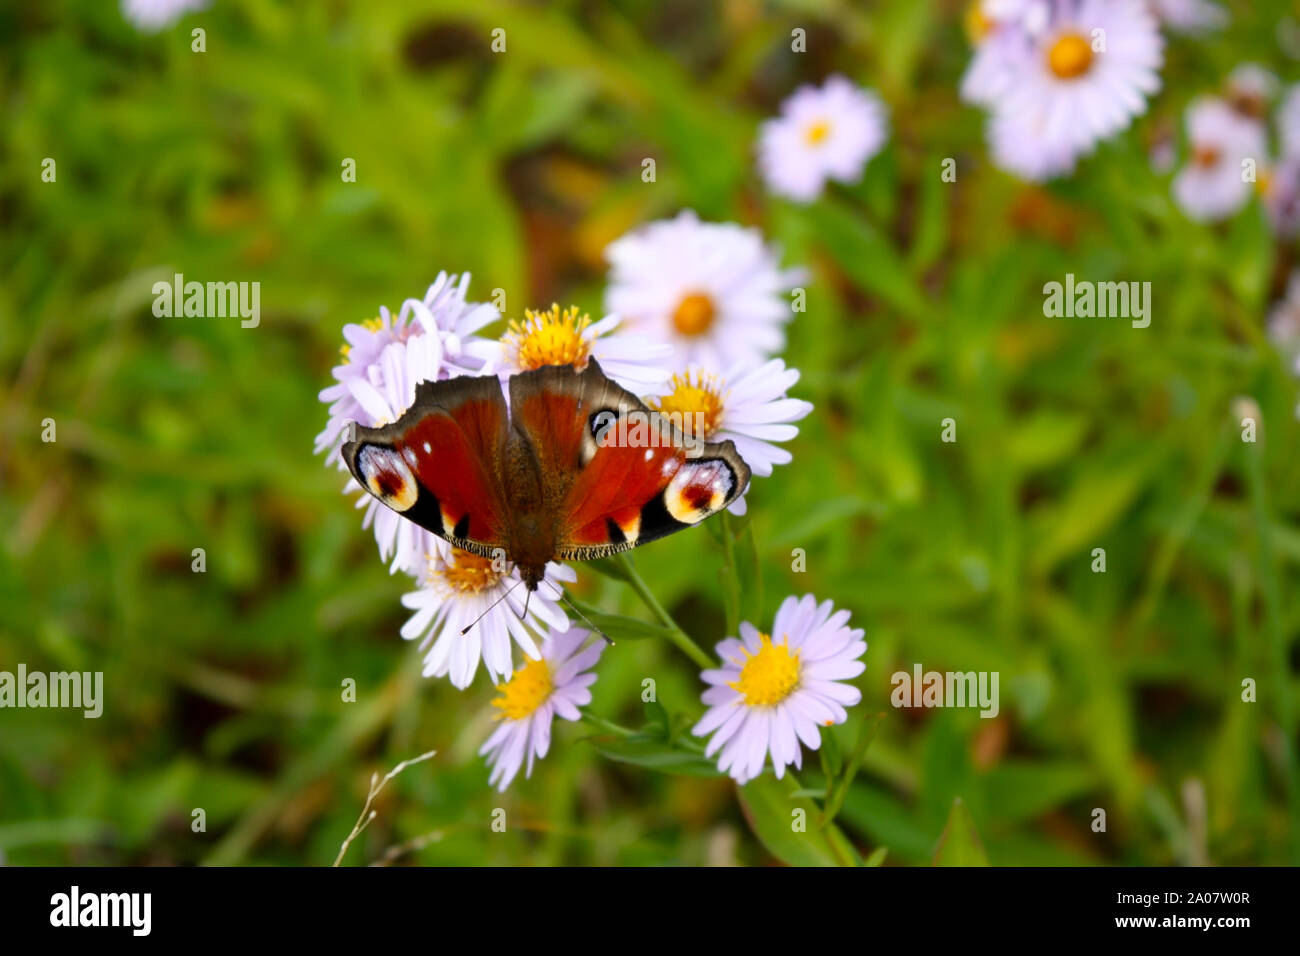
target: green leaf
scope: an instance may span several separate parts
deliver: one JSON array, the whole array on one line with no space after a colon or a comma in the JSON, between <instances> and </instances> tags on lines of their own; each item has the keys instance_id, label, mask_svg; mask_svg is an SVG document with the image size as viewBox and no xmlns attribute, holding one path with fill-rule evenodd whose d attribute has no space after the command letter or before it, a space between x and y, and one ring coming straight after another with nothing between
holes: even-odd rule
<instances>
[{"instance_id":1,"label":"green leaf","mask_svg":"<svg viewBox=\"0 0 1300 956\"><path fill-rule=\"evenodd\" d=\"M838 813L867 752L886 715L882 712L864 718L849 762L842 775L830 789L830 795L825 806L823 817L824 823L830 823ZM823 736L823 741L834 741L833 735L829 731ZM828 780L832 780L834 776L828 772ZM833 744L838 751L838 741Z\"/></svg>"},{"instance_id":2,"label":"green leaf","mask_svg":"<svg viewBox=\"0 0 1300 956\"><path fill-rule=\"evenodd\" d=\"M630 582L630 578L622 562L616 558L599 558L584 562L584 567L606 576L626 583Z\"/></svg>"},{"instance_id":3,"label":"green leaf","mask_svg":"<svg viewBox=\"0 0 1300 956\"><path fill-rule=\"evenodd\" d=\"M703 756L703 752L685 748L679 740L675 746L644 734L638 734L630 737L598 736L585 738L596 751L608 759L667 773L703 777L716 777L722 775L713 762Z\"/></svg>"},{"instance_id":4,"label":"green leaf","mask_svg":"<svg viewBox=\"0 0 1300 956\"><path fill-rule=\"evenodd\" d=\"M616 642L622 640L642 640L654 638L665 639L671 632L665 627L620 615L602 611L589 604L570 598L571 603L612 640ZM586 622L579 621L575 623L582 624Z\"/></svg>"},{"instance_id":5,"label":"green leaf","mask_svg":"<svg viewBox=\"0 0 1300 956\"><path fill-rule=\"evenodd\" d=\"M911 277L906 266L887 237L855 211L828 199L810 207L809 213L823 242L841 268L864 291L876 295L913 318L924 318L929 310L924 294Z\"/></svg>"},{"instance_id":6,"label":"green leaf","mask_svg":"<svg viewBox=\"0 0 1300 956\"><path fill-rule=\"evenodd\" d=\"M961 797L956 797L954 801L933 861L934 866L957 867L988 866L989 862L973 820Z\"/></svg>"},{"instance_id":7,"label":"green leaf","mask_svg":"<svg viewBox=\"0 0 1300 956\"><path fill-rule=\"evenodd\" d=\"M877 867L881 866L888 853L888 848L883 846L873 851L865 861L864 866L869 867Z\"/></svg>"},{"instance_id":8,"label":"green leaf","mask_svg":"<svg viewBox=\"0 0 1300 956\"><path fill-rule=\"evenodd\" d=\"M644 729L644 733L658 739L671 742L673 726L666 708L656 700L645 702L646 723Z\"/></svg>"},{"instance_id":9,"label":"green leaf","mask_svg":"<svg viewBox=\"0 0 1300 956\"><path fill-rule=\"evenodd\" d=\"M843 767L843 755L833 728L826 728L822 734L819 753L824 773L828 781L833 780L839 776Z\"/></svg>"},{"instance_id":10,"label":"green leaf","mask_svg":"<svg viewBox=\"0 0 1300 956\"><path fill-rule=\"evenodd\" d=\"M816 824L817 807L813 801L793 796L798 788L790 774L779 780L768 773L737 789L745 819L764 847L775 857L790 866L836 866L838 860L825 833ZM796 824L802 819L802 830L796 830Z\"/></svg>"}]
</instances>

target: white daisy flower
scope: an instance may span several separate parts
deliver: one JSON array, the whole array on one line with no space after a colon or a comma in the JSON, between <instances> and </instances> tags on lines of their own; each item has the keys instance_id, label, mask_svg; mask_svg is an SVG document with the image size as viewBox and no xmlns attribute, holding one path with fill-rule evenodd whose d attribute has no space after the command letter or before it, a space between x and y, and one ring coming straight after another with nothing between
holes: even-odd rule
<instances>
[{"instance_id":1,"label":"white daisy flower","mask_svg":"<svg viewBox=\"0 0 1300 956\"><path fill-rule=\"evenodd\" d=\"M161 31L188 13L198 11L208 6L210 0L123 0L121 5L124 17L139 31L149 33Z\"/></svg>"},{"instance_id":2,"label":"white daisy flower","mask_svg":"<svg viewBox=\"0 0 1300 956\"><path fill-rule=\"evenodd\" d=\"M576 580L576 572L566 565L549 565L540 588L529 594L515 566L458 549L417 527L419 547L426 549L422 561L405 566L422 583L420 588L403 596L402 604L415 612L401 629L402 638L419 641L425 654L423 672L426 677L450 676L453 686L463 689L471 683L481 659L492 680L497 680L513 672L512 638L529 658L539 658L540 651L534 636L548 626L554 633L568 630L569 620L557 602L563 583Z\"/></svg>"},{"instance_id":3,"label":"white daisy flower","mask_svg":"<svg viewBox=\"0 0 1300 956\"><path fill-rule=\"evenodd\" d=\"M777 359L760 366L736 366L723 376L694 367L673 376L668 393L651 401L652 407L665 414L693 437L708 441L733 440L740 455L756 476L770 476L775 465L791 462L791 453L772 443L790 441L798 435L798 428L793 423L806 417L814 408L810 402L786 397L786 393L800 378L798 370L786 368L783 360ZM728 508L734 513L744 514L747 506L744 495Z\"/></svg>"},{"instance_id":4,"label":"white daisy flower","mask_svg":"<svg viewBox=\"0 0 1300 956\"><path fill-rule=\"evenodd\" d=\"M1089 154L1098 143L1122 131L1146 109L1146 98L1158 89L1163 43L1155 22L1141 0L1057 0L1049 24L1032 39L1032 53L995 106L996 118L989 128L997 159L1019 174L1038 179L1068 171L1073 160Z\"/></svg>"},{"instance_id":5,"label":"white daisy flower","mask_svg":"<svg viewBox=\"0 0 1300 956\"><path fill-rule=\"evenodd\" d=\"M476 334L484 327L501 319L498 309L490 303L472 303L467 301L470 274L457 275L440 272L422 300L408 299L401 306L404 313L409 310L412 318L425 333L438 336L444 354L444 378L483 374L487 363L496 353L495 343Z\"/></svg>"},{"instance_id":6,"label":"white daisy flower","mask_svg":"<svg viewBox=\"0 0 1300 956\"><path fill-rule=\"evenodd\" d=\"M1219 29L1226 25L1228 18L1227 11L1210 0L1148 0L1152 12L1162 23L1173 31L1190 34L1201 33Z\"/></svg>"},{"instance_id":7,"label":"white daisy flower","mask_svg":"<svg viewBox=\"0 0 1300 956\"><path fill-rule=\"evenodd\" d=\"M1025 180L1040 182L1071 174L1077 165L1077 151L1067 143L1048 141L1039 127L1035 126L1031 114L1000 111L991 116L988 125L988 138L992 157L998 167Z\"/></svg>"},{"instance_id":8,"label":"white daisy flower","mask_svg":"<svg viewBox=\"0 0 1300 956\"><path fill-rule=\"evenodd\" d=\"M1237 213L1249 200L1255 185L1243 176L1243 161L1251 159L1261 168L1267 161L1264 129L1257 122L1242 116L1223 100L1215 98L1202 98L1189 105L1186 118L1191 159L1174 178L1173 190L1176 201L1190 218L1203 221L1217 221Z\"/></svg>"},{"instance_id":9,"label":"white daisy flower","mask_svg":"<svg viewBox=\"0 0 1300 956\"><path fill-rule=\"evenodd\" d=\"M866 665L859 659L867 649L862 630L848 628L849 614L847 610L834 611L830 600L819 604L810 593L802 598L787 597L776 613L771 636L742 621L739 640L730 636L715 646L723 667L702 671L701 678L711 686L701 696L708 710L691 732L697 736L712 735L705 752L708 757L720 751L718 768L743 784L760 775L770 752L777 779L782 778L786 765L801 766L800 740L812 750L820 745L819 725L828 726L847 720L846 707L856 705L862 697L858 688L842 683L863 673Z\"/></svg>"},{"instance_id":10,"label":"white daisy flower","mask_svg":"<svg viewBox=\"0 0 1300 956\"><path fill-rule=\"evenodd\" d=\"M966 26L968 36L976 51L962 79L960 92L964 101L977 105L991 106L1010 91L1033 51L1032 37L1044 29L1049 19L1050 5L1044 0L974 0L967 7Z\"/></svg>"},{"instance_id":11,"label":"white daisy flower","mask_svg":"<svg viewBox=\"0 0 1300 956\"><path fill-rule=\"evenodd\" d=\"M821 195L828 179L850 184L859 180L868 161L878 153L886 141L888 130L887 110L878 96L855 85L841 75L829 78L822 87L803 85L780 105L780 116L762 123L759 136L759 166L771 191L800 202L809 202Z\"/></svg>"},{"instance_id":12,"label":"white daisy flower","mask_svg":"<svg viewBox=\"0 0 1300 956\"><path fill-rule=\"evenodd\" d=\"M326 462L346 471L339 451L345 431L352 420L371 425L361 404L359 382L378 384L375 378L383 376L378 361L387 346L427 334L433 338L425 347L429 357L437 353L437 361L420 370L432 381L464 374L479 374L496 344L475 334L500 316L494 305L467 303L468 273L458 277L441 271L422 299L406 299L396 317L381 305L379 317L344 327L343 363L331 370L336 383L319 392L320 400L330 404L328 423L315 442L316 453L327 452Z\"/></svg>"},{"instance_id":13,"label":"white daisy flower","mask_svg":"<svg viewBox=\"0 0 1300 956\"><path fill-rule=\"evenodd\" d=\"M708 368L727 368L739 360L762 361L785 346L784 326L793 316L787 292L806 278L802 269L781 270L776 250L764 244L760 231L729 223L702 223L692 211L683 211L675 219L653 222L614 241L605 250L611 268L605 303L609 311L623 316L628 330L643 333L674 346L674 370L700 364Z\"/></svg>"},{"instance_id":14,"label":"white daisy flower","mask_svg":"<svg viewBox=\"0 0 1300 956\"><path fill-rule=\"evenodd\" d=\"M359 323L347 323L342 330L346 342L340 349L344 362L331 371L336 382L319 393L319 399L330 405L328 423L315 439L315 453L327 452L326 463L333 463L341 470L347 470L339 451L348 422L363 420L362 406L351 388L351 381L371 379L376 373L379 357L388 345L405 342L412 334L419 334L419 329L410 325L408 313L404 310L395 317L382 305L378 317Z\"/></svg>"},{"instance_id":15,"label":"white daisy flower","mask_svg":"<svg viewBox=\"0 0 1300 956\"><path fill-rule=\"evenodd\" d=\"M500 374L507 375L551 365L571 364L580 371L586 367L588 359L596 358L606 375L637 395L658 393L668 376L672 349L671 345L618 329L623 320L612 314L593 324L587 314L580 315L576 306L563 311L554 303L549 311L526 310L524 322L511 321L491 365Z\"/></svg>"},{"instance_id":16,"label":"white daisy flower","mask_svg":"<svg viewBox=\"0 0 1300 956\"><path fill-rule=\"evenodd\" d=\"M579 709L592 701L590 689L597 676L589 671L600 658L604 645L600 640L580 651L581 645L589 636L587 631L575 628L565 633L551 636L545 643L541 657L529 660L506 681L496 686L501 695L492 703L500 712L497 717L501 722L479 751L487 760L491 770L489 783L505 791L526 761L525 777L531 776L535 759L544 758L549 750L551 725L556 716L573 722L581 718Z\"/></svg>"}]
</instances>

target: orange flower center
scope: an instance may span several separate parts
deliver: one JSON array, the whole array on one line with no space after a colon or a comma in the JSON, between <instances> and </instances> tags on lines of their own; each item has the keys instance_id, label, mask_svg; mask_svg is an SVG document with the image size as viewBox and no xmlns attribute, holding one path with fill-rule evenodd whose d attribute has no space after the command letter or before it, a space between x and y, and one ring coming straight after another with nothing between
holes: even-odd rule
<instances>
[{"instance_id":1,"label":"orange flower center","mask_svg":"<svg viewBox=\"0 0 1300 956\"><path fill-rule=\"evenodd\" d=\"M1086 73L1092 64L1093 54L1091 47L1084 37L1076 33L1065 33L1057 39L1048 52L1048 65L1054 75L1062 79L1074 79Z\"/></svg>"},{"instance_id":2,"label":"orange flower center","mask_svg":"<svg viewBox=\"0 0 1300 956\"><path fill-rule=\"evenodd\" d=\"M704 334L713 324L716 314L715 306L711 297L703 293L690 293L681 300L673 315L673 325L683 335L692 337Z\"/></svg>"}]
</instances>

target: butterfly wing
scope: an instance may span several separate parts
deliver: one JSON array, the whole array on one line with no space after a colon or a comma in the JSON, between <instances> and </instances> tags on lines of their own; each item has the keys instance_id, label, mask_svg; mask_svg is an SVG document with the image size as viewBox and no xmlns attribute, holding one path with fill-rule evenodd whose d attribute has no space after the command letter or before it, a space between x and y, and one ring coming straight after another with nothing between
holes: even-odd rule
<instances>
[{"instance_id":1,"label":"butterfly wing","mask_svg":"<svg viewBox=\"0 0 1300 956\"><path fill-rule=\"evenodd\" d=\"M527 440L537 460L548 511L556 516L555 559L589 560L625 550L692 526L737 500L749 483L750 471L731 442L711 443L690 440L674 424L606 377L593 358L581 373L568 366L550 366L510 378L512 427Z\"/></svg>"},{"instance_id":2,"label":"butterfly wing","mask_svg":"<svg viewBox=\"0 0 1300 956\"><path fill-rule=\"evenodd\" d=\"M509 416L499 380L492 375L418 384L414 403L397 421L379 428L355 426L355 435L342 448L343 459L359 484L388 507L456 546L488 558L507 545L507 510L503 479Z\"/></svg>"}]
</instances>

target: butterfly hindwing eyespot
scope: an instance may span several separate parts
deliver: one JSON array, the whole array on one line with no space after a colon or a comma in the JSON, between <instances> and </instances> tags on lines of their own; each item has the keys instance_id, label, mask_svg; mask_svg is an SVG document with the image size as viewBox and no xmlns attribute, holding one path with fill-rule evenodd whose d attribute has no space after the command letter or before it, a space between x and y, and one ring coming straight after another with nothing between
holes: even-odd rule
<instances>
[{"instance_id":1,"label":"butterfly hindwing eyespot","mask_svg":"<svg viewBox=\"0 0 1300 956\"><path fill-rule=\"evenodd\" d=\"M687 461L680 466L663 493L663 504L668 516L685 525L696 524L726 505L733 497L737 479L730 465L722 458Z\"/></svg>"},{"instance_id":2,"label":"butterfly hindwing eyespot","mask_svg":"<svg viewBox=\"0 0 1300 956\"><path fill-rule=\"evenodd\" d=\"M419 496L419 488L409 466L394 448L368 443L360 449L356 457L356 469L368 491L386 505L397 512L407 512L415 503Z\"/></svg>"}]
</instances>

